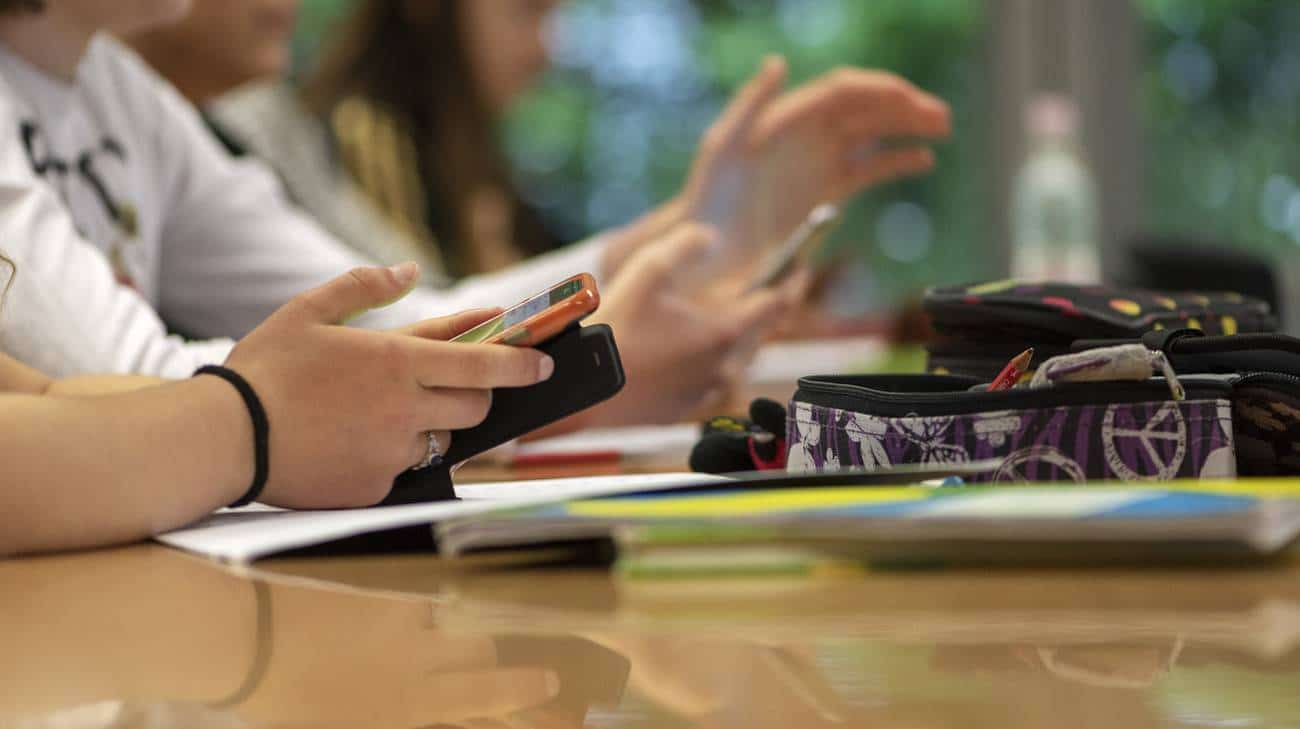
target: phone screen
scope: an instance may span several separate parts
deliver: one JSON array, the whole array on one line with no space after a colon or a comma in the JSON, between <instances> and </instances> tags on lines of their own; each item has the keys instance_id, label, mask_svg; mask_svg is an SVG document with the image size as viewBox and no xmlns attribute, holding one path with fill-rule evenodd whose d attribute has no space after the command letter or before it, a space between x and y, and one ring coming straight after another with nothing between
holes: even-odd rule
<instances>
[{"instance_id":1,"label":"phone screen","mask_svg":"<svg viewBox=\"0 0 1300 729\"><path fill-rule=\"evenodd\" d=\"M479 343L486 341L510 327L523 322L574 295L582 290L584 284L581 278L574 278L559 285L546 292L539 294L495 317L455 337L453 341Z\"/></svg>"}]
</instances>

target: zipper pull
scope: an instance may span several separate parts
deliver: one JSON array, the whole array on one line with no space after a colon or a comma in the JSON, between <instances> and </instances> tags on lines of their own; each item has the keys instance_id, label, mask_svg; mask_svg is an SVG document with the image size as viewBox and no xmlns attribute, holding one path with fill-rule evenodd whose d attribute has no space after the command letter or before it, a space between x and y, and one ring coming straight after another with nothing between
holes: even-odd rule
<instances>
[{"instance_id":1,"label":"zipper pull","mask_svg":"<svg viewBox=\"0 0 1300 729\"><path fill-rule=\"evenodd\" d=\"M1146 381L1158 373L1164 376L1169 386L1172 399L1179 401L1185 400L1185 391L1164 352L1151 350L1142 344L1124 344L1053 357L1040 365L1030 383L1030 389L1049 387L1059 383L1072 382L1085 382Z\"/></svg>"}]
</instances>

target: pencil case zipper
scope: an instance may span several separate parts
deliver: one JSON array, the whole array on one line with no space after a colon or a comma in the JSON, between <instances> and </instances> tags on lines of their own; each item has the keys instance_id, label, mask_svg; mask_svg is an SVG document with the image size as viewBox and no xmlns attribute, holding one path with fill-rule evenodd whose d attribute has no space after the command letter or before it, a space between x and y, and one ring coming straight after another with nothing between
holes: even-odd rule
<instances>
[{"instance_id":1,"label":"pencil case zipper","mask_svg":"<svg viewBox=\"0 0 1300 729\"><path fill-rule=\"evenodd\" d=\"M1300 339L1288 335L1261 333L1226 335L1205 335L1197 330L1184 329L1158 332L1149 332L1136 339L1078 339L1072 342L1069 349L1075 352L1123 344L1142 343L1150 349L1161 351L1170 356L1204 355L1254 352L1258 351L1300 355Z\"/></svg>"},{"instance_id":2,"label":"pencil case zipper","mask_svg":"<svg viewBox=\"0 0 1300 729\"><path fill-rule=\"evenodd\" d=\"M1255 385L1261 385L1288 389L1300 396L1300 376L1277 372L1267 371L1258 372L1250 372L1241 374L1232 384L1234 389Z\"/></svg>"},{"instance_id":3,"label":"pencil case zipper","mask_svg":"<svg viewBox=\"0 0 1300 729\"><path fill-rule=\"evenodd\" d=\"M1083 351L1099 347L1123 344L1141 343L1150 349L1164 352L1176 371L1190 374L1235 373L1245 376L1260 374L1290 377L1289 372L1300 372L1300 339L1280 334L1244 334L1221 336L1209 336L1195 330L1184 329L1162 332L1149 332L1139 340L1079 340L1070 345L1073 351Z\"/></svg>"},{"instance_id":4,"label":"pencil case zipper","mask_svg":"<svg viewBox=\"0 0 1300 729\"><path fill-rule=\"evenodd\" d=\"M797 402L888 417L957 415L993 411L1061 407L1100 404L1118 404L1167 401L1170 397L1168 385L1158 379L1143 382L1070 384L1033 390L1021 388L998 392L955 389L940 391L905 391L880 389L824 377L803 377L794 398ZM1234 384L1223 378L1192 377L1181 378L1189 400L1230 399ZM963 378L949 378L953 385L976 382ZM908 384L905 378L893 378L893 383ZM932 383L939 384L938 380L929 378Z\"/></svg>"}]
</instances>

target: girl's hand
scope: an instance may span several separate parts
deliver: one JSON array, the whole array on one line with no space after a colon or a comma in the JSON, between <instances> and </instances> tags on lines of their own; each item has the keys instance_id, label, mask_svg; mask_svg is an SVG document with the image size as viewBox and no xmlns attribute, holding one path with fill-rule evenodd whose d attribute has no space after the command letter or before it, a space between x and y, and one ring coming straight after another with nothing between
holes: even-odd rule
<instances>
[{"instance_id":1,"label":"girl's hand","mask_svg":"<svg viewBox=\"0 0 1300 729\"><path fill-rule=\"evenodd\" d=\"M578 425L612 425L677 422L689 417L728 391L741 376L762 336L802 299L809 279L800 273L778 287L745 293L742 279L715 280L701 286L684 286L679 282L706 255L717 235L703 226L688 224L637 252L607 290L595 318L613 326L628 380L625 389L617 397L578 418Z\"/></svg>"},{"instance_id":2,"label":"girl's hand","mask_svg":"<svg viewBox=\"0 0 1300 729\"><path fill-rule=\"evenodd\" d=\"M949 109L945 103L894 74L854 68L840 68L782 95L787 67L781 58L768 58L704 136L683 195L685 217L719 227L728 245L744 249L771 243L787 235L810 210L821 202L839 202L870 186L897 178L925 173L934 166L933 154L923 143L950 135ZM907 139L907 146L889 150L879 145L892 139Z\"/></svg>"},{"instance_id":3,"label":"girl's hand","mask_svg":"<svg viewBox=\"0 0 1300 729\"><path fill-rule=\"evenodd\" d=\"M434 430L444 451L450 440L447 431L472 427L486 418L492 388L527 386L549 378L555 366L549 357L531 348L444 342L497 314L497 310L476 310L426 322L398 332L370 332L336 325L358 312L392 302L411 290L419 268L412 262L391 268L358 268L294 299L239 343L226 364L249 381L262 400L270 422L270 473L261 501L291 508L357 507L376 503L388 493L395 477L423 459L428 445L426 432Z\"/></svg>"},{"instance_id":4,"label":"girl's hand","mask_svg":"<svg viewBox=\"0 0 1300 729\"><path fill-rule=\"evenodd\" d=\"M704 262L708 274L717 274L752 256L752 251L785 238L818 203L842 201L871 186L930 171L936 161L926 142L942 140L952 133L948 104L894 74L850 67L838 68L783 94L787 68L782 58L768 57L753 78L740 88L702 138L684 188L676 197L623 228L613 232L604 263L606 273L615 273L634 252L688 220L718 228L726 255Z\"/></svg>"}]
</instances>

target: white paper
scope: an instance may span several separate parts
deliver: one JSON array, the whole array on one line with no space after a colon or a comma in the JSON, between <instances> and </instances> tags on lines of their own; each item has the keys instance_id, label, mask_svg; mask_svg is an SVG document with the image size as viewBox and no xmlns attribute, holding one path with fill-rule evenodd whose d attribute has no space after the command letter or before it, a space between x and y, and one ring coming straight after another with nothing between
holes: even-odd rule
<instances>
[{"instance_id":1,"label":"white paper","mask_svg":"<svg viewBox=\"0 0 1300 729\"><path fill-rule=\"evenodd\" d=\"M663 426L644 426L587 430L535 441L519 443L511 456L522 456L578 454L597 452L616 452L626 456L648 456L689 452L700 437L700 426L695 424Z\"/></svg>"},{"instance_id":2,"label":"white paper","mask_svg":"<svg viewBox=\"0 0 1300 729\"><path fill-rule=\"evenodd\" d=\"M849 373L865 371L880 360L887 350L886 342L882 338L864 337L770 343L762 346L745 374L749 382L758 384L791 383L806 375L826 373Z\"/></svg>"},{"instance_id":3,"label":"white paper","mask_svg":"<svg viewBox=\"0 0 1300 729\"><path fill-rule=\"evenodd\" d=\"M703 474L677 473L480 484L457 487L465 500L357 509L318 511L285 511L258 505L215 513L193 525L157 536L157 540L166 545L226 562L243 563L288 550L320 544L366 533L439 522L451 518L469 516L503 508L534 505L580 497L629 493L674 485L687 485L728 479Z\"/></svg>"}]
</instances>

